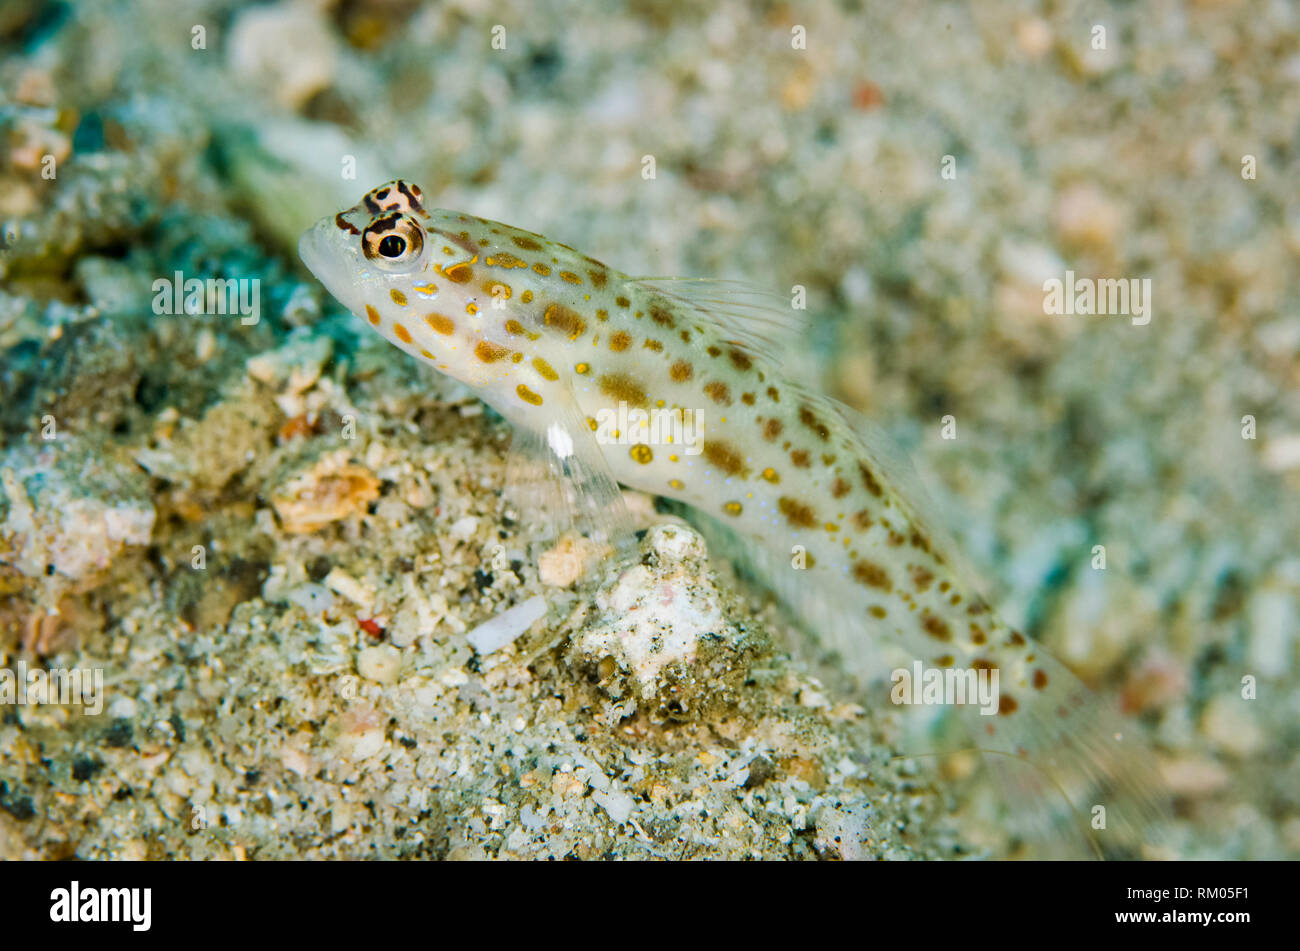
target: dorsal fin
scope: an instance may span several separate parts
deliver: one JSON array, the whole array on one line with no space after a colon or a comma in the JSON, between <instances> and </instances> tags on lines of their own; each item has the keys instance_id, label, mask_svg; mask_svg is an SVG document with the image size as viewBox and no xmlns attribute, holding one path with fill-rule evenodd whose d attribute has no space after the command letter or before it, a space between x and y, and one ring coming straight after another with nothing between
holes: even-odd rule
<instances>
[{"instance_id":1,"label":"dorsal fin","mask_svg":"<svg viewBox=\"0 0 1300 951\"><path fill-rule=\"evenodd\" d=\"M775 291L742 281L721 279L654 277L629 278L629 284L669 298L702 314L726 337L754 354L783 364L788 362L791 354L807 347L809 323L806 310L795 310L789 298Z\"/></svg>"}]
</instances>

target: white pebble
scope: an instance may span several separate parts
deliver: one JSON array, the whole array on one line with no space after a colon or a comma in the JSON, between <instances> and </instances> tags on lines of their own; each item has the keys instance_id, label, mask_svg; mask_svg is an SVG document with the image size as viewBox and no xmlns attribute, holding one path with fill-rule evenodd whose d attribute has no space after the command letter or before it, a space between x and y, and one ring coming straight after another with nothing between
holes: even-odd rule
<instances>
[{"instance_id":1,"label":"white pebble","mask_svg":"<svg viewBox=\"0 0 1300 951\"><path fill-rule=\"evenodd\" d=\"M597 790L592 793L592 797L606 812L615 823L626 823L630 817L635 804L629 795L620 791L604 792Z\"/></svg>"},{"instance_id":2,"label":"white pebble","mask_svg":"<svg viewBox=\"0 0 1300 951\"><path fill-rule=\"evenodd\" d=\"M547 604L543 596L537 595L520 604L505 611L475 628L467 635L469 642L480 655L489 654L511 643L524 632L535 622L546 614Z\"/></svg>"},{"instance_id":3,"label":"white pebble","mask_svg":"<svg viewBox=\"0 0 1300 951\"><path fill-rule=\"evenodd\" d=\"M478 520L472 516L466 516L453 523L449 530L452 537L462 541L467 541L473 537L477 530L478 524Z\"/></svg>"},{"instance_id":4,"label":"white pebble","mask_svg":"<svg viewBox=\"0 0 1300 951\"><path fill-rule=\"evenodd\" d=\"M317 617L332 608L335 602L333 594L326 588L320 585L309 583L304 583L292 589L285 594L285 599L302 608L305 613L312 617Z\"/></svg>"},{"instance_id":5,"label":"white pebble","mask_svg":"<svg viewBox=\"0 0 1300 951\"><path fill-rule=\"evenodd\" d=\"M401 663L401 653L390 645L379 645L364 648L359 652L357 660L357 671L363 678L382 684L391 684L396 682L400 673Z\"/></svg>"},{"instance_id":6,"label":"white pebble","mask_svg":"<svg viewBox=\"0 0 1300 951\"><path fill-rule=\"evenodd\" d=\"M330 571L324 580L325 586L336 593L364 609L369 610L373 603L375 597L373 592L341 569L336 567Z\"/></svg>"}]
</instances>

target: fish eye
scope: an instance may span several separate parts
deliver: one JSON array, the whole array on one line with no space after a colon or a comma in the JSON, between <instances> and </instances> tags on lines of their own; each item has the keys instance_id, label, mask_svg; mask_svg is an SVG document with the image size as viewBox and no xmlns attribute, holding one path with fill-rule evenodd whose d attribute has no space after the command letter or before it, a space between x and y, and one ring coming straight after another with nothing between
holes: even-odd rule
<instances>
[{"instance_id":1,"label":"fish eye","mask_svg":"<svg viewBox=\"0 0 1300 951\"><path fill-rule=\"evenodd\" d=\"M362 233L362 249L366 258L384 270L408 270L421 258L424 245L423 228L410 215L394 212L374 218Z\"/></svg>"}]
</instances>

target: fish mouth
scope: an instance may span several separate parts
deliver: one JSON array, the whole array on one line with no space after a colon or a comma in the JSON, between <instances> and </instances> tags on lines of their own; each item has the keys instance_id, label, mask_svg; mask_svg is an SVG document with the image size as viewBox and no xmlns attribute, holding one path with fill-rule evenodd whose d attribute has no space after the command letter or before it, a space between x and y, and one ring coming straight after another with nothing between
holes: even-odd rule
<instances>
[{"instance_id":1,"label":"fish mouth","mask_svg":"<svg viewBox=\"0 0 1300 951\"><path fill-rule=\"evenodd\" d=\"M333 217L325 217L304 232L298 243L298 254L303 263L316 279L342 304L355 312L355 288L348 251L337 228Z\"/></svg>"},{"instance_id":2,"label":"fish mouth","mask_svg":"<svg viewBox=\"0 0 1300 951\"><path fill-rule=\"evenodd\" d=\"M319 245L319 233L328 219L322 219L313 226L307 229L300 237L297 248L299 257L307 268L323 284L324 258Z\"/></svg>"}]
</instances>

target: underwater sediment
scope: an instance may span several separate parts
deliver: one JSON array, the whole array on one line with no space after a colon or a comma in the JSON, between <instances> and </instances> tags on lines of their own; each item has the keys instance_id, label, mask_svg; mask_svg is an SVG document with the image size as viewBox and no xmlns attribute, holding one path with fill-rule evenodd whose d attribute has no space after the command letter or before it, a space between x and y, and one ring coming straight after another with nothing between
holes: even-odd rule
<instances>
[{"instance_id":1,"label":"underwater sediment","mask_svg":"<svg viewBox=\"0 0 1300 951\"><path fill-rule=\"evenodd\" d=\"M936 762L879 692L856 692L776 606L651 497L629 492L641 563L614 573L573 544L529 550L534 514L512 507L506 491L509 427L459 386L409 365L332 301L295 258L300 230L399 172L448 206L535 229L635 273L736 277L807 289L817 383L885 424L928 470L991 602L1135 719L1175 796L1175 852L1213 858L1293 858L1300 850L1295 634L1300 624L1300 452L1296 62L1294 13L1153 5L1108 11L1109 49L1092 50L1090 13L1071 3L1050 14L929 10L694 11L659 3L614 6L570 23L545 4L451 5L56 3L22 0L0 17L0 433L0 667L101 670L103 709L31 703L0 706L0 857L945 857L1016 854L1017 845L966 754ZM1042 283L1065 272L1150 278L1151 321L1044 314ZM186 280L200 281L203 310L223 299L229 313L185 314ZM807 28L809 54L790 49L795 23ZM507 25L506 49L491 47L494 24Z\"/></svg>"}]
</instances>

